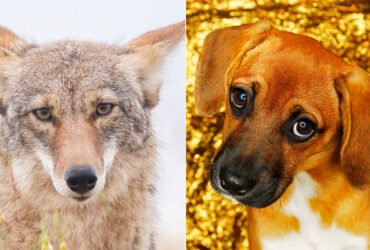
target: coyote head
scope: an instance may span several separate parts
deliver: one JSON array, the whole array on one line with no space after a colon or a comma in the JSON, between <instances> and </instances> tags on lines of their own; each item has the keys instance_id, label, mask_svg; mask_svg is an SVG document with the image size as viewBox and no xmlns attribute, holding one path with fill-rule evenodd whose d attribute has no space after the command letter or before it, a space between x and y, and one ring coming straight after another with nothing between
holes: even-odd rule
<instances>
[{"instance_id":1,"label":"coyote head","mask_svg":"<svg viewBox=\"0 0 370 250\"><path fill-rule=\"evenodd\" d=\"M103 190L108 172L112 167L118 154L122 154L127 156L148 146L146 141L151 141L152 133L149 119L150 111L157 103L161 82L157 75L158 68L170 49L179 42L183 35L184 24L180 23L147 33L122 46L115 46L77 41L64 41L40 46L28 43L7 29L0 27L0 94L1 150L12 159L12 171L16 186L22 191L26 193L31 181L36 182L31 173L39 167L51 182L60 195L82 201L94 196Z\"/></svg>"}]
</instances>

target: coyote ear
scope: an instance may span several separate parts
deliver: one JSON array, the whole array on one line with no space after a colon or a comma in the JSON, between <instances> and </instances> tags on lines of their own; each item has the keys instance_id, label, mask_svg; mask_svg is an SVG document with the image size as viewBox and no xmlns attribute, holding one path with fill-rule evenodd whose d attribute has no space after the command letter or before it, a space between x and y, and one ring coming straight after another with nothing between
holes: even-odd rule
<instances>
[{"instance_id":1,"label":"coyote ear","mask_svg":"<svg viewBox=\"0 0 370 250\"><path fill-rule=\"evenodd\" d=\"M3 59L8 56L14 56L18 55L23 52L25 48L29 47L30 44L21 38L11 31L4 27L0 26L0 59Z\"/></svg>"},{"instance_id":2,"label":"coyote ear","mask_svg":"<svg viewBox=\"0 0 370 250\"><path fill-rule=\"evenodd\" d=\"M0 113L4 106L4 100L8 89L6 85L7 73L12 70L13 66L19 61L19 55L21 55L24 50L30 46L27 42L19 37L14 33L4 27L0 26Z\"/></svg>"},{"instance_id":3,"label":"coyote ear","mask_svg":"<svg viewBox=\"0 0 370 250\"><path fill-rule=\"evenodd\" d=\"M370 178L370 145L369 141L370 129L370 111L369 107L370 99L370 77L367 72L358 67L346 75L338 78L335 82L335 86L340 98L340 106L342 119L343 135L340 156L341 163L344 168L344 171L352 185L360 188L364 188L369 184Z\"/></svg>"},{"instance_id":4,"label":"coyote ear","mask_svg":"<svg viewBox=\"0 0 370 250\"><path fill-rule=\"evenodd\" d=\"M230 82L233 74L241 62L246 52L261 43L268 35L272 27L271 22L263 20L257 23L219 29L212 32L206 37L201 55L200 56L197 67L195 87L195 104L200 115L210 116L217 112L222 106L225 99L226 91L226 87Z\"/></svg>"},{"instance_id":5,"label":"coyote ear","mask_svg":"<svg viewBox=\"0 0 370 250\"><path fill-rule=\"evenodd\" d=\"M185 34L185 21L148 32L127 43L124 47L125 53L121 65L126 68L134 68L134 69L138 75L135 77L141 86L144 95L145 107L152 108L157 105L159 98L159 92L162 82L157 72L159 71L165 58L172 50L183 38Z\"/></svg>"}]
</instances>

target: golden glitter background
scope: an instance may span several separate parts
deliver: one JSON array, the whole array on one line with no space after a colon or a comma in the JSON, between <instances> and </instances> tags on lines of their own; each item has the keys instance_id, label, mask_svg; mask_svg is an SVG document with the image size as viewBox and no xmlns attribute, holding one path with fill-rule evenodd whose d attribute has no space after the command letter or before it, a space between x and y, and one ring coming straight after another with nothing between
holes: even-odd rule
<instances>
[{"instance_id":1,"label":"golden glitter background","mask_svg":"<svg viewBox=\"0 0 370 250\"><path fill-rule=\"evenodd\" d=\"M221 142L220 130L223 122L223 112L218 114L211 118L206 118L196 115L193 96L196 66L205 36L211 31L219 28L253 22L263 19L269 19L279 29L308 35L318 40L325 46L352 64L356 64L370 71L370 0L329 0L325 1L299 0L232 0L228 1L212 0L187 0L187 121L187 249L248 249L248 245L246 227L248 220L245 208L223 198L212 189L209 180L210 161Z\"/></svg>"}]
</instances>

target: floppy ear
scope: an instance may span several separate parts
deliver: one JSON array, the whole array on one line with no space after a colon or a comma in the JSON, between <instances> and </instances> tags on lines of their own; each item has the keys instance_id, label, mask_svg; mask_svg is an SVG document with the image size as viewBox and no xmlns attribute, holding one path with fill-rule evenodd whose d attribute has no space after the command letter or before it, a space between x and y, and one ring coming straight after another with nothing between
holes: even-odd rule
<instances>
[{"instance_id":1,"label":"floppy ear","mask_svg":"<svg viewBox=\"0 0 370 250\"><path fill-rule=\"evenodd\" d=\"M230 82L236 69L237 69L247 51L252 49L262 42L267 37L273 25L268 21L260 21L260 22L233 27L229 27L213 31L206 37L201 55L200 56L197 67L195 87L195 104L199 114L207 116L213 115L221 108L224 101L225 101L226 87Z\"/></svg>"},{"instance_id":2,"label":"floppy ear","mask_svg":"<svg viewBox=\"0 0 370 250\"><path fill-rule=\"evenodd\" d=\"M367 72L357 67L353 71L346 75L336 79L335 86L340 98L340 106L342 118L343 135L340 156L341 163L349 180L352 185L360 188L364 188L369 184L370 176L370 106L370 78Z\"/></svg>"},{"instance_id":3,"label":"floppy ear","mask_svg":"<svg viewBox=\"0 0 370 250\"><path fill-rule=\"evenodd\" d=\"M136 78L140 85L144 96L145 107L152 108L157 105L159 98L159 92L162 82L158 74L158 72L165 58L177 44L181 41L185 34L185 21L162 28L148 32L127 43L123 48L127 52L123 56L122 66L134 69L139 75Z\"/></svg>"}]
</instances>

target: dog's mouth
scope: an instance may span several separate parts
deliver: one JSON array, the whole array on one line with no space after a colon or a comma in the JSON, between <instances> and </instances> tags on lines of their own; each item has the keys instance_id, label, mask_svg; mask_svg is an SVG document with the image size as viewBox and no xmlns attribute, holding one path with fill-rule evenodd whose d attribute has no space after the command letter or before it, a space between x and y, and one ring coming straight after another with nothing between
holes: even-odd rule
<instances>
[{"instance_id":1,"label":"dog's mouth","mask_svg":"<svg viewBox=\"0 0 370 250\"><path fill-rule=\"evenodd\" d=\"M238 187L239 190L230 189L225 185L223 180L220 180L220 171L217 166L212 166L211 177L211 182L214 189L222 195L229 199L233 200L244 205L257 208L262 208L268 206L272 204L279 199L291 182L292 180L287 177L282 178L280 177L272 177L267 174L263 174L255 179L251 178L247 181L245 185Z\"/></svg>"},{"instance_id":2,"label":"dog's mouth","mask_svg":"<svg viewBox=\"0 0 370 250\"><path fill-rule=\"evenodd\" d=\"M267 183L258 183L253 189L246 193L242 194L232 194L225 190L219 185L214 181L212 181L212 186L213 184L214 189L227 198L238 202L244 205L257 208L262 208L268 206L272 204L279 199L284 192L285 188L281 183L286 181L276 178L271 180L271 182Z\"/></svg>"},{"instance_id":3,"label":"dog's mouth","mask_svg":"<svg viewBox=\"0 0 370 250\"><path fill-rule=\"evenodd\" d=\"M277 178L273 178L270 182L266 183L258 183L250 192L243 195L234 195L233 198L241 204L249 206L258 208L262 208L268 206L272 204L279 199L286 189L281 185L282 179Z\"/></svg>"}]
</instances>

